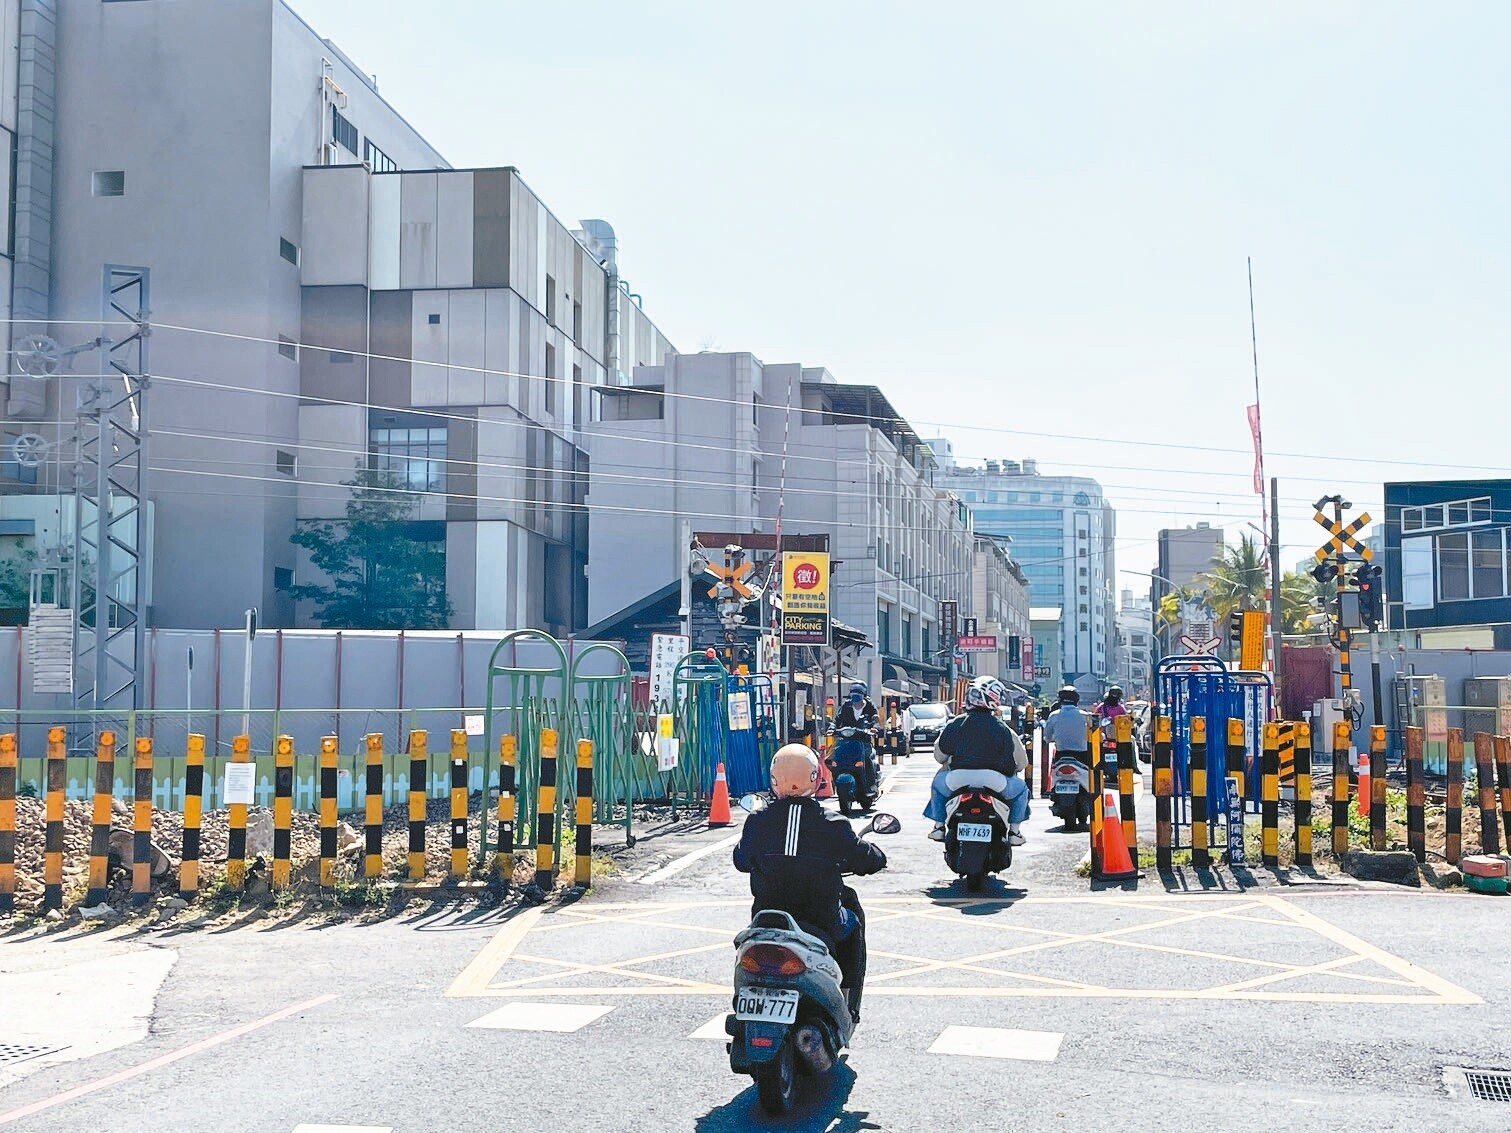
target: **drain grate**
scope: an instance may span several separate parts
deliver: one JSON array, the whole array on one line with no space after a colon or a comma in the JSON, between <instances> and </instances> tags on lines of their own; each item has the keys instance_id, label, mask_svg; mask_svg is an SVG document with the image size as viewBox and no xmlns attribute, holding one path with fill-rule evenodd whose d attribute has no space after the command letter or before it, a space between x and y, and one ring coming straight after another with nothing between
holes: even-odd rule
<instances>
[{"instance_id":1,"label":"drain grate","mask_svg":"<svg viewBox=\"0 0 1511 1133\"><path fill-rule=\"evenodd\" d=\"M0 1066L13 1064L54 1053L65 1048L62 1046L56 1046L15 1043L0 1041Z\"/></svg>"},{"instance_id":2,"label":"drain grate","mask_svg":"<svg viewBox=\"0 0 1511 1133\"><path fill-rule=\"evenodd\" d=\"M1463 1072L1467 1087L1473 1096L1483 1100L1511 1102L1511 1072L1501 1071L1467 1070Z\"/></svg>"}]
</instances>

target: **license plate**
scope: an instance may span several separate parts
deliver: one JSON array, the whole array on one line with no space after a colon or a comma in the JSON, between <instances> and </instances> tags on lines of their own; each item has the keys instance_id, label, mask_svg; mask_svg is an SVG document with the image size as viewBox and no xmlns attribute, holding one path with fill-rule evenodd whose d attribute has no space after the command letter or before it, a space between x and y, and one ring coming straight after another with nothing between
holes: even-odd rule
<instances>
[{"instance_id":1,"label":"license plate","mask_svg":"<svg viewBox=\"0 0 1511 1133\"><path fill-rule=\"evenodd\" d=\"M962 823L957 824L956 834L957 840L968 842L990 842L992 838L992 825L988 823Z\"/></svg>"},{"instance_id":2,"label":"license plate","mask_svg":"<svg viewBox=\"0 0 1511 1133\"><path fill-rule=\"evenodd\" d=\"M1054 793L1059 794L1074 794L1078 793L1080 789L1080 784L1076 779L1057 781L1054 785Z\"/></svg>"},{"instance_id":3,"label":"license plate","mask_svg":"<svg viewBox=\"0 0 1511 1133\"><path fill-rule=\"evenodd\" d=\"M744 1021L772 1022L789 1024L795 1021L800 992L793 990L779 990L756 988L748 988L737 993L735 1004L735 1014L737 1019Z\"/></svg>"}]
</instances>

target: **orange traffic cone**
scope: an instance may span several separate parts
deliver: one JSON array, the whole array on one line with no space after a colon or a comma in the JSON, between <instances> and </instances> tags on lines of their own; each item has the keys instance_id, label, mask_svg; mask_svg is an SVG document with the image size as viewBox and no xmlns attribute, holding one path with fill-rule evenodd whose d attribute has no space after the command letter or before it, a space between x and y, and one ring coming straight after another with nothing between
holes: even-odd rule
<instances>
[{"instance_id":1,"label":"orange traffic cone","mask_svg":"<svg viewBox=\"0 0 1511 1133\"><path fill-rule=\"evenodd\" d=\"M1106 789L1103 793L1103 811L1100 879L1117 879L1137 876L1137 872L1129 854L1119 816L1119 797L1116 791Z\"/></svg>"},{"instance_id":2,"label":"orange traffic cone","mask_svg":"<svg viewBox=\"0 0 1511 1133\"><path fill-rule=\"evenodd\" d=\"M724 765L721 761L717 766L713 793L710 805L708 821L709 827L728 826L731 821L730 802Z\"/></svg>"},{"instance_id":3,"label":"orange traffic cone","mask_svg":"<svg viewBox=\"0 0 1511 1133\"><path fill-rule=\"evenodd\" d=\"M1370 818L1371 802L1371 782L1370 771L1368 763L1361 760L1356 779L1357 785L1357 811L1360 817L1366 819Z\"/></svg>"}]
</instances>

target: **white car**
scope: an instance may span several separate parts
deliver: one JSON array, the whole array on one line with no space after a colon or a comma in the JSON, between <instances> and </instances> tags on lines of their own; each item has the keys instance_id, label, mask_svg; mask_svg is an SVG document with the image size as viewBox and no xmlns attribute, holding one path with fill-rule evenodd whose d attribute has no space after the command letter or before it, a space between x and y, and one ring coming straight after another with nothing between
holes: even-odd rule
<instances>
[{"instance_id":1,"label":"white car","mask_svg":"<svg viewBox=\"0 0 1511 1133\"><path fill-rule=\"evenodd\" d=\"M952 715L947 705L941 702L924 702L911 705L905 710L903 717L904 732L911 747L932 746Z\"/></svg>"}]
</instances>

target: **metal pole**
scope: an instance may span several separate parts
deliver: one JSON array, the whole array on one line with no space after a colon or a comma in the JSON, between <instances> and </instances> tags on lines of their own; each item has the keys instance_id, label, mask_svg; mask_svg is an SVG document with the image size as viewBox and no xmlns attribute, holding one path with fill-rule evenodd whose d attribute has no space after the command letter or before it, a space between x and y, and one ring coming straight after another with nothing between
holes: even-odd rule
<instances>
[{"instance_id":1,"label":"metal pole","mask_svg":"<svg viewBox=\"0 0 1511 1133\"><path fill-rule=\"evenodd\" d=\"M192 733L192 679L194 663L194 651L192 645L187 648L186 695L186 737Z\"/></svg>"},{"instance_id":2,"label":"metal pole","mask_svg":"<svg viewBox=\"0 0 1511 1133\"><path fill-rule=\"evenodd\" d=\"M684 520L681 525L680 560L680 602L678 614L681 621L681 631L691 649L691 602L692 598L691 579L691 544L692 538L690 522Z\"/></svg>"},{"instance_id":3,"label":"metal pole","mask_svg":"<svg viewBox=\"0 0 1511 1133\"><path fill-rule=\"evenodd\" d=\"M1372 693L1374 702L1373 709L1373 724L1380 727L1383 723L1381 664L1379 642L1379 632L1375 631L1370 633L1371 654Z\"/></svg>"},{"instance_id":4,"label":"metal pole","mask_svg":"<svg viewBox=\"0 0 1511 1133\"><path fill-rule=\"evenodd\" d=\"M1277 714L1279 719L1279 703L1282 675L1282 642L1283 628L1281 612L1280 526L1278 500L1278 477L1272 477L1270 481L1270 541L1269 552L1272 599L1270 605L1271 648L1273 655L1273 677Z\"/></svg>"},{"instance_id":5,"label":"metal pole","mask_svg":"<svg viewBox=\"0 0 1511 1133\"><path fill-rule=\"evenodd\" d=\"M244 669L243 678L243 710L241 734L250 736L250 708L252 681L253 641L257 627L257 608L253 607L245 611Z\"/></svg>"}]
</instances>

